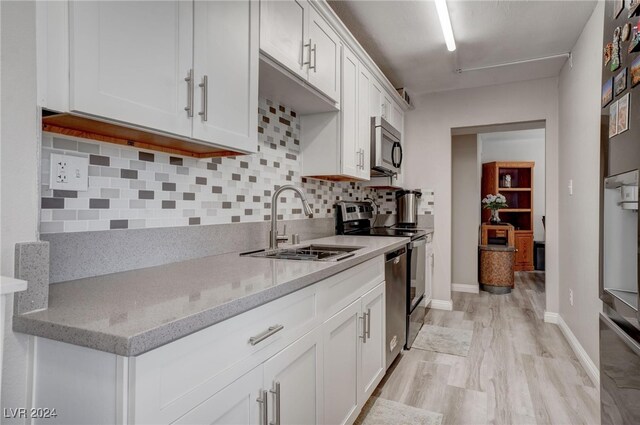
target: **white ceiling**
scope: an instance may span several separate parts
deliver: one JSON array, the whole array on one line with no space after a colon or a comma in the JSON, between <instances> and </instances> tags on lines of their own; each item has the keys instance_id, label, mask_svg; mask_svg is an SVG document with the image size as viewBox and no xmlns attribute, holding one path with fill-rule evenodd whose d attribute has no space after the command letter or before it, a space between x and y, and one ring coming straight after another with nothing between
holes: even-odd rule
<instances>
[{"instance_id":1,"label":"white ceiling","mask_svg":"<svg viewBox=\"0 0 640 425\"><path fill-rule=\"evenodd\" d=\"M557 76L566 59L561 58L478 71L455 73L454 69L478 67L565 53L573 47L596 4L595 0L520 1L490 0L447 0L457 47L456 52L447 52L434 2L430 0L415 1L395 0L329 0L330 5L393 84L397 87L406 87L413 96L419 94Z\"/></svg>"}]
</instances>

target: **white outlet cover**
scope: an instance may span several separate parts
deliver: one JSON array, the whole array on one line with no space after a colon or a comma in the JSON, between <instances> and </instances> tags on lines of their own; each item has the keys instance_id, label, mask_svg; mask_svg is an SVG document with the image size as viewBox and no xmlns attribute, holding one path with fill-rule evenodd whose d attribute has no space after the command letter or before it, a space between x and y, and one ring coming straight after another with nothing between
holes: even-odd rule
<instances>
[{"instance_id":1,"label":"white outlet cover","mask_svg":"<svg viewBox=\"0 0 640 425\"><path fill-rule=\"evenodd\" d=\"M88 158L68 155L54 154L52 152L50 162L50 189L61 190L88 191L88 171L89 163Z\"/></svg>"}]
</instances>

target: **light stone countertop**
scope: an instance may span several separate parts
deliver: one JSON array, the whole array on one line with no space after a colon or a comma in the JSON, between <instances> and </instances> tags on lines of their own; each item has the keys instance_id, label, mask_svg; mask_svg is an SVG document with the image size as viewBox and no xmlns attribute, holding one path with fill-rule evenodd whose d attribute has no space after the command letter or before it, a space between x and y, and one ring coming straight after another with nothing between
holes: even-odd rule
<instances>
[{"instance_id":1,"label":"light stone countertop","mask_svg":"<svg viewBox=\"0 0 640 425\"><path fill-rule=\"evenodd\" d=\"M336 262L280 260L240 256L236 253L220 255L54 284L49 287L49 309L13 316L13 327L15 331L73 344L124 356L136 356L296 291L408 243L408 237L333 236L301 243L329 244L364 247L352 257Z\"/></svg>"}]
</instances>

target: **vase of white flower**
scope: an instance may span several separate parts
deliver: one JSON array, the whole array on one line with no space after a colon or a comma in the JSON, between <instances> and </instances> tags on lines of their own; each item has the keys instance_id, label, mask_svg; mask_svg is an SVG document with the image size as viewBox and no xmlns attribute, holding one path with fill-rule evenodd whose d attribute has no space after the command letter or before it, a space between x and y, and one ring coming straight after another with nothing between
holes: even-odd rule
<instances>
[{"instance_id":1,"label":"vase of white flower","mask_svg":"<svg viewBox=\"0 0 640 425\"><path fill-rule=\"evenodd\" d=\"M501 194L494 195L489 193L482 201L482 208L491 210L490 223L495 224L500 223L499 209L508 207L505 196Z\"/></svg>"}]
</instances>

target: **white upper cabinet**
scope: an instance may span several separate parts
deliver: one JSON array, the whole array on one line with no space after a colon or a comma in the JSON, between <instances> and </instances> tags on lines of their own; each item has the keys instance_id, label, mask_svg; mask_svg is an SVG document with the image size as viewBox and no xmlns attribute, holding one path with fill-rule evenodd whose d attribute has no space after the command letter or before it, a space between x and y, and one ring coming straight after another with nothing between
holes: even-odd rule
<instances>
[{"instance_id":1,"label":"white upper cabinet","mask_svg":"<svg viewBox=\"0 0 640 425\"><path fill-rule=\"evenodd\" d=\"M337 112L321 113L301 116L301 131L303 162L303 175L311 177L345 180L368 180L370 175L369 165L370 159L370 130L371 124L369 108L369 83L371 77L356 55L350 49L343 47L341 57L341 110Z\"/></svg>"},{"instance_id":2,"label":"white upper cabinet","mask_svg":"<svg viewBox=\"0 0 640 425\"><path fill-rule=\"evenodd\" d=\"M371 120L372 114L370 113L371 95L372 92L370 88L373 79L365 66L360 62L358 77L358 117L357 121L358 127L358 148L361 153L361 166L358 174L361 179L368 180L370 177L370 160L371 138Z\"/></svg>"},{"instance_id":3,"label":"white upper cabinet","mask_svg":"<svg viewBox=\"0 0 640 425\"><path fill-rule=\"evenodd\" d=\"M258 25L259 10L257 3L252 1L196 1L194 12L194 81L195 85L193 135L195 139L230 145L242 150L253 152L257 149L258 59L259 40Z\"/></svg>"},{"instance_id":4,"label":"white upper cabinet","mask_svg":"<svg viewBox=\"0 0 640 425\"><path fill-rule=\"evenodd\" d=\"M315 9L311 8L309 31L309 51L308 55L309 65L308 70L309 74L308 81L331 99L338 100L340 93L340 65L341 43L336 33L322 17L318 13Z\"/></svg>"},{"instance_id":5,"label":"white upper cabinet","mask_svg":"<svg viewBox=\"0 0 640 425\"><path fill-rule=\"evenodd\" d=\"M284 1L262 0L260 4L260 48L271 57L299 76L307 79L307 67L302 63L308 59L308 50L303 47L308 41L308 34L309 14L311 7L307 0L290 0Z\"/></svg>"},{"instance_id":6,"label":"white upper cabinet","mask_svg":"<svg viewBox=\"0 0 640 425\"><path fill-rule=\"evenodd\" d=\"M404 114L402 110L399 105L392 101L391 105L389 121L391 125L402 133L403 131L403 116Z\"/></svg>"},{"instance_id":7,"label":"white upper cabinet","mask_svg":"<svg viewBox=\"0 0 640 425\"><path fill-rule=\"evenodd\" d=\"M385 92L383 92L382 97L382 110L381 115L385 120L389 121L391 120L392 108L392 102L390 96Z\"/></svg>"},{"instance_id":8,"label":"white upper cabinet","mask_svg":"<svg viewBox=\"0 0 640 425\"><path fill-rule=\"evenodd\" d=\"M376 117L380 116L384 118L383 112L384 104L383 94L383 90L376 80L372 78L371 82L370 97L370 113L372 117Z\"/></svg>"},{"instance_id":9,"label":"white upper cabinet","mask_svg":"<svg viewBox=\"0 0 640 425\"><path fill-rule=\"evenodd\" d=\"M298 76L313 86L325 96L335 102L339 102L340 96L340 60L341 40L333 29L307 0L260 0L260 48L265 54L273 59L289 71Z\"/></svg>"},{"instance_id":10,"label":"white upper cabinet","mask_svg":"<svg viewBox=\"0 0 640 425\"><path fill-rule=\"evenodd\" d=\"M68 61L69 95L68 112L188 139L234 152L254 153L257 149L258 66L259 56L259 4L250 0L226 1L69 1ZM49 86L53 85L52 76L65 74L62 60L52 60L51 52L64 44L65 38L60 36L56 46L49 39L42 42L48 52L45 60L48 75L38 77ZM59 13L56 8L42 8L50 14ZM56 99L56 105L65 104Z\"/></svg>"},{"instance_id":11,"label":"white upper cabinet","mask_svg":"<svg viewBox=\"0 0 640 425\"><path fill-rule=\"evenodd\" d=\"M155 2L137 1L79 1L70 3L70 110L81 113L110 119L188 137L191 137L191 120L185 108L189 103L189 84L185 79L192 69L193 3L178 1L159 1Z\"/></svg>"},{"instance_id":12,"label":"white upper cabinet","mask_svg":"<svg viewBox=\"0 0 640 425\"><path fill-rule=\"evenodd\" d=\"M358 134L359 127L358 122L359 113L358 100L358 89L359 63L358 59L350 50L345 48L343 52L342 81L341 121L342 135L342 174L358 177L361 171L362 163L362 152L360 148Z\"/></svg>"}]
</instances>

